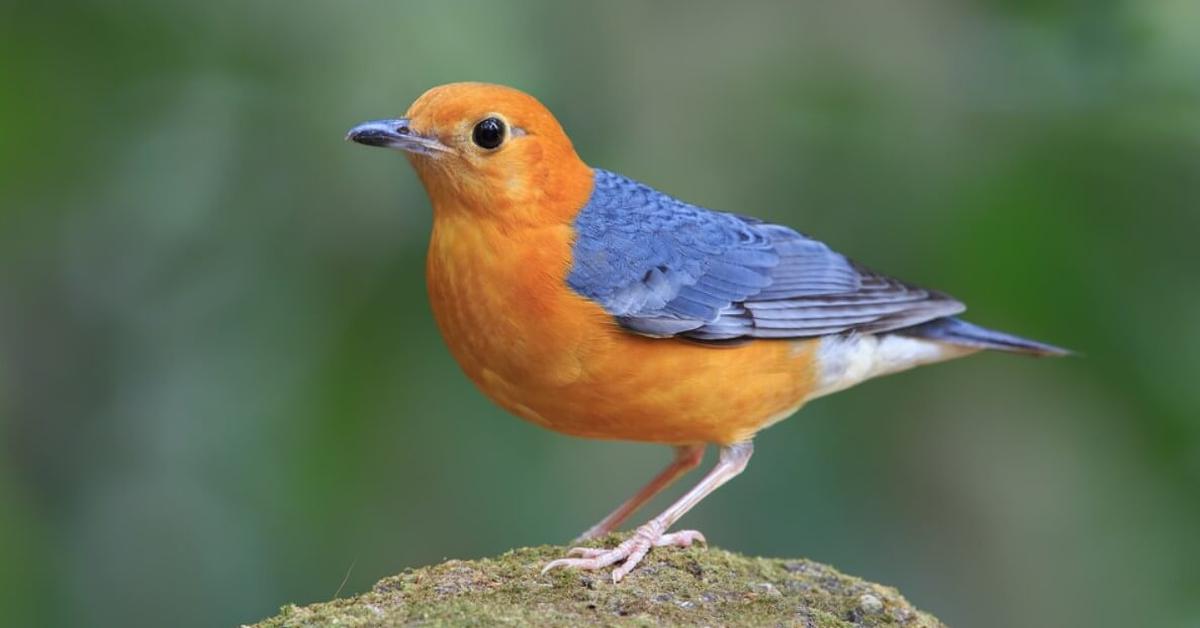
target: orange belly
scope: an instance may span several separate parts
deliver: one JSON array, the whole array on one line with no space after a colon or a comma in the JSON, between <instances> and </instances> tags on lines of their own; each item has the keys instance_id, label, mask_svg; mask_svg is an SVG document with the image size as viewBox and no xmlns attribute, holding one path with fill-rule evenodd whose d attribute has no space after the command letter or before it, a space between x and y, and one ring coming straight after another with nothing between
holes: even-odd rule
<instances>
[{"instance_id":1,"label":"orange belly","mask_svg":"<svg viewBox=\"0 0 1200 628\"><path fill-rule=\"evenodd\" d=\"M794 411L814 389L814 364L817 341L756 341L729 347L706 346L682 340L645 338L623 330L598 305L572 292L565 283L573 234L567 225L512 230L483 220L443 215L436 218L427 265L428 288L435 317L449 348L468 376L493 400L515 414L550 429L576 436L676 444L706 442L727 444L747 439L760 429Z\"/></svg>"}]
</instances>

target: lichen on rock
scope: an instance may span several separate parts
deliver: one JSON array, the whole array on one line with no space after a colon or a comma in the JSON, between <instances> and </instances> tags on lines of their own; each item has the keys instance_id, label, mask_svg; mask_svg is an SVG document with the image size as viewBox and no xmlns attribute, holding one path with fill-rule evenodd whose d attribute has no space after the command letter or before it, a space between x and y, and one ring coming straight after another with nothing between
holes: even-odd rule
<instances>
[{"instance_id":1,"label":"lichen on rock","mask_svg":"<svg viewBox=\"0 0 1200 628\"><path fill-rule=\"evenodd\" d=\"M437 565L415 569L381 580L371 591L355 597L304 606L286 605L279 614L256 625L262 627L441 625L682 625L741 626L784 625L816 628L862 626L943 627L941 621L911 606L896 590L839 573L831 567L803 559L752 558L713 548L656 549L622 582L613 585L606 572L556 571L540 575L541 565L564 554L564 548L547 546L514 550L497 557L470 561L452 560ZM605 542L614 546L620 539L610 536Z\"/></svg>"}]
</instances>

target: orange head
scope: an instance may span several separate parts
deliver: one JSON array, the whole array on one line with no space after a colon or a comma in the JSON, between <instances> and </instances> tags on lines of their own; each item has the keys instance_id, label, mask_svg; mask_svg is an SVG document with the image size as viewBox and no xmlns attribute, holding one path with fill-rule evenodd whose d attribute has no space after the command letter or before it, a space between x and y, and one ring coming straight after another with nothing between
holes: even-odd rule
<instances>
[{"instance_id":1,"label":"orange head","mask_svg":"<svg viewBox=\"0 0 1200 628\"><path fill-rule=\"evenodd\" d=\"M568 137L552 114L532 96L510 87L483 83L452 83L428 90L411 105L403 118L371 121L352 128L346 139L368 145L404 150L423 183L438 215L467 211L473 218L540 224L568 219L581 207L591 190L592 172L576 154Z\"/></svg>"}]
</instances>

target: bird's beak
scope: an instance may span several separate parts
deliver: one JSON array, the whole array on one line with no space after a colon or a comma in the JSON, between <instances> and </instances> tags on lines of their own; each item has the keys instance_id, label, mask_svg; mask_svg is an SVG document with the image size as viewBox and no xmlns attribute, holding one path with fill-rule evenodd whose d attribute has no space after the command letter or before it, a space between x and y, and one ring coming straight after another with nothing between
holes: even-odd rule
<instances>
[{"instance_id":1,"label":"bird's beak","mask_svg":"<svg viewBox=\"0 0 1200 628\"><path fill-rule=\"evenodd\" d=\"M454 152L435 138L420 135L410 128L408 118L384 119L365 122L350 129L346 136L346 140L365 145L398 149L417 154L431 155Z\"/></svg>"}]
</instances>

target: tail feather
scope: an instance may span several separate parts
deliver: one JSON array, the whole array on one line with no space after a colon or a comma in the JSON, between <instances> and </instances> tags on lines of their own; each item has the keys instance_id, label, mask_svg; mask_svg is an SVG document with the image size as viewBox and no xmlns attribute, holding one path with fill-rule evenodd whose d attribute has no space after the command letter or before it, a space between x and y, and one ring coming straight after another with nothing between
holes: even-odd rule
<instances>
[{"instance_id":1,"label":"tail feather","mask_svg":"<svg viewBox=\"0 0 1200 628\"><path fill-rule=\"evenodd\" d=\"M1060 356L1071 355L1071 351L1065 349L978 326L954 317L946 317L937 319L915 326L896 330L892 333L944 342L956 345L1034 355L1039 356Z\"/></svg>"}]
</instances>

